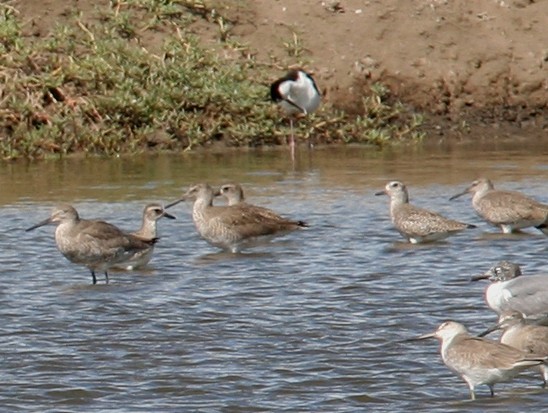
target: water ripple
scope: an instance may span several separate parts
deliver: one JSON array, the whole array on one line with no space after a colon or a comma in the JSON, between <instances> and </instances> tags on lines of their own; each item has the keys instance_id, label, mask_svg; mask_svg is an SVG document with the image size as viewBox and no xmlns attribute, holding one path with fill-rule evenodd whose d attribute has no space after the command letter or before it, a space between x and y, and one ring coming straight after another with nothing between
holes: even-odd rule
<instances>
[{"instance_id":1,"label":"water ripple","mask_svg":"<svg viewBox=\"0 0 548 413\"><path fill-rule=\"evenodd\" d=\"M160 222L161 238L149 269L134 272L112 271L110 285L91 285L90 272L63 259L55 248L51 226L26 234L22 230L49 215L50 205L27 198L19 205L5 205L0 231L1 256L0 327L3 380L0 403L5 411L79 412L84 411L140 412L160 411L255 412L285 411L292 412L420 411L443 412L543 409L546 397L536 373L525 373L511 383L497 385L497 398L490 399L487 388L480 388L478 401L469 403L466 385L441 363L437 343L409 341L448 319L460 320L477 333L496 318L483 304L484 283L470 283L469 278L503 258L523 262L526 274L545 270L546 238L533 232L518 236L501 236L478 221L467 204L447 204L445 195L459 191L463 183L425 183L412 189L422 203L453 217L478 224L479 228L433 245L417 246L405 244L389 222L386 200L372 195L388 178L380 171L338 168L344 179L337 181L332 170L320 169L285 174L266 169L245 175L254 202L308 221L312 227L239 254L225 254L208 245L195 234L188 204L177 208L177 222ZM102 216L127 229L134 227L144 202L137 200L114 202L94 200L90 194L75 202L84 217ZM506 185L546 192L545 170L536 168L545 179L507 180ZM93 191L125 188L123 182L95 185ZM134 188L162 188L158 181L132 184ZM389 175L397 175L398 167L391 163ZM441 182L454 179L441 174L436 177ZM282 190L284 198L274 196Z\"/></svg>"}]
</instances>

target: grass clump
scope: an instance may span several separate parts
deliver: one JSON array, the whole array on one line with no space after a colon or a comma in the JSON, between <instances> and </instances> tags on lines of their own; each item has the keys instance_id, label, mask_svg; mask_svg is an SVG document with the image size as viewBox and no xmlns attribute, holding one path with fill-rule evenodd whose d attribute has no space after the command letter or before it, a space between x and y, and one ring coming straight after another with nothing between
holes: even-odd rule
<instances>
[{"instance_id":1,"label":"grass clump","mask_svg":"<svg viewBox=\"0 0 548 413\"><path fill-rule=\"evenodd\" d=\"M199 1L184 0L133 0L124 2L111 2L112 8L100 11L91 18L75 13L66 25L56 27L48 36L32 39L26 36L15 9L0 4L0 74L3 86L0 103L0 155L3 159L26 158L40 158L54 154L66 154L78 152L107 155L155 150L188 150L222 140L227 146L253 146L278 144L285 141L286 131L281 129L278 110L268 100L269 69L258 65L244 48L228 39L232 22L222 17L215 8ZM408 130L389 127L394 116L398 116L400 109L384 105L382 93L373 92L372 97L364 98L364 110L369 116L353 118L326 107L314 117L299 125L304 136L313 136L320 142L345 141L372 141L379 144L397 137L411 134L415 126L409 126ZM239 59L222 59L217 51L206 49L187 28L196 19L206 18L218 26L219 38ZM154 47L145 48L141 42L144 35L156 35L161 41Z\"/></svg>"}]
</instances>

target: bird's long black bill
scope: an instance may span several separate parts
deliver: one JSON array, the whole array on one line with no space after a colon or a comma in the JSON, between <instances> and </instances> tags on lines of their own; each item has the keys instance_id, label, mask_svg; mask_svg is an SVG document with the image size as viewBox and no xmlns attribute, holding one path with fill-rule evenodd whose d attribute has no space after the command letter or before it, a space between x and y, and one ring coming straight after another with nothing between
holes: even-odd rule
<instances>
[{"instance_id":1,"label":"bird's long black bill","mask_svg":"<svg viewBox=\"0 0 548 413\"><path fill-rule=\"evenodd\" d=\"M176 217L174 215L170 214L165 211L164 211L162 216L169 219L176 219Z\"/></svg>"},{"instance_id":2,"label":"bird's long black bill","mask_svg":"<svg viewBox=\"0 0 548 413\"><path fill-rule=\"evenodd\" d=\"M51 223L51 219L49 218L42 221L37 224L30 227L25 230L26 232L31 231L35 229Z\"/></svg>"},{"instance_id":3,"label":"bird's long black bill","mask_svg":"<svg viewBox=\"0 0 548 413\"><path fill-rule=\"evenodd\" d=\"M186 198L182 198L180 199L175 201L164 206L164 209L167 209L172 207L186 200L184 199Z\"/></svg>"},{"instance_id":4,"label":"bird's long black bill","mask_svg":"<svg viewBox=\"0 0 548 413\"><path fill-rule=\"evenodd\" d=\"M483 337L499 329L500 329L499 323L487 329L479 334L478 333L478 337Z\"/></svg>"},{"instance_id":5,"label":"bird's long black bill","mask_svg":"<svg viewBox=\"0 0 548 413\"><path fill-rule=\"evenodd\" d=\"M450 201L454 200L466 194L467 192L468 194L468 190L466 190L462 192L454 195L449 198Z\"/></svg>"}]
</instances>

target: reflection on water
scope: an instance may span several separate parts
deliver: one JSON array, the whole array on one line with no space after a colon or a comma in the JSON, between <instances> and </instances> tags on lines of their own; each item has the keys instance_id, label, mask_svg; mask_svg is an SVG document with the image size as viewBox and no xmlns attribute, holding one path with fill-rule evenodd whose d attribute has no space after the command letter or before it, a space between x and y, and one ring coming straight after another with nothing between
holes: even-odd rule
<instances>
[{"instance_id":1,"label":"reflection on water","mask_svg":"<svg viewBox=\"0 0 548 413\"><path fill-rule=\"evenodd\" d=\"M251 250L246 250L242 252L234 253L223 251L218 251L202 255L196 258L193 262L197 264L213 264L223 262L229 260L262 260L268 257L274 257L274 252L262 251L258 252Z\"/></svg>"},{"instance_id":2,"label":"reflection on water","mask_svg":"<svg viewBox=\"0 0 548 413\"><path fill-rule=\"evenodd\" d=\"M285 151L236 152L135 158L62 160L32 164L5 164L0 167L2 222L0 229L0 278L2 381L0 404L5 411L105 411L136 412L225 411L244 412L279 411L344 412L367 411L499 411L540 410L545 406L546 390L541 389L537 372L526 373L509 384L496 385L497 397L490 399L487 387L478 389L478 400L470 404L466 385L442 365L437 344L406 341L433 329L446 318L461 321L475 334L496 319L483 302L484 283L469 283L469 277L484 271L501 258L522 263L525 275L546 271L547 238L535 229L516 235L499 234L476 217L467 197L449 203L448 198L481 174L490 177L498 188L519 190L548 203L548 143L477 142L422 148L403 147L382 151L358 147L302 149L294 166ZM129 230L139 227L143 205L152 201L172 201L191 183L202 181L218 184L232 180L243 183L248 200L291 217L305 220L312 226L241 254L225 254L208 245L196 235L190 216L190 203L173 208L178 220L161 220L155 255L146 271L111 271L111 285L92 285L88 270L65 261L55 248L51 226L27 234L22 230L46 217L56 201L72 202L84 218L102 218ZM431 245L407 245L390 224L387 199L373 196L389 180L400 179L408 185L412 202L461 221L477 224L477 228Z\"/></svg>"}]
</instances>

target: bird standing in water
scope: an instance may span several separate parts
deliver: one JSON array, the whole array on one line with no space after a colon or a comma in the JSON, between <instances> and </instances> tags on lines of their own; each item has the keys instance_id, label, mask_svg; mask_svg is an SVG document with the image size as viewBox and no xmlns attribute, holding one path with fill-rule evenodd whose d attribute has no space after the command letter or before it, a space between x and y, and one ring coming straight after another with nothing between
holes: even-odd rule
<instances>
[{"instance_id":1,"label":"bird standing in water","mask_svg":"<svg viewBox=\"0 0 548 413\"><path fill-rule=\"evenodd\" d=\"M311 75L304 71L299 69L298 70L292 69L285 76L272 83L270 89L271 99L279 105L285 113L289 116L291 133L290 142L292 157L294 157L295 142L293 126L294 119L298 116L305 116L315 111L318 107L321 100L321 96L316 84Z\"/></svg>"},{"instance_id":2,"label":"bird standing in water","mask_svg":"<svg viewBox=\"0 0 548 413\"><path fill-rule=\"evenodd\" d=\"M525 228L532 227L536 228L548 236L548 204L544 204L517 191L507 191L495 189L493 184L488 178L479 178L461 192L451 197L450 201L468 193L472 194L472 205L477 214L492 226L501 228L502 232L506 234L517 232Z\"/></svg>"},{"instance_id":3,"label":"bird standing in water","mask_svg":"<svg viewBox=\"0 0 548 413\"><path fill-rule=\"evenodd\" d=\"M97 284L96 272L104 272L106 284L109 282L107 270L116 264L127 260L138 252L149 248L158 240L154 238L145 240L125 232L113 225L103 221L81 219L75 208L67 204L63 204L54 208L50 217L27 229L29 231L48 224L53 224L57 226L55 233L55 240L58 248L62 255L73 263L86 266L91 272L93 284Z\"/></svg>"},{"instance_id":4,"label":"bird standing in water","mask_svg":"<svg viewBox=\"0 0 548 413\"><path fill-rule=\"evenodd\" d=\"M410 242L414 244L441 240L460 232L468 228L473 228L476 226L449 219L444 217L438 213L415 206L409 203L409 196L407 188L401 181L393 181L388 183L383 191L375 193L375 195L388 195L390 198L390 214L392 222L398 231Z\"/></svg>"},{"instance_id":5,"label":"bird standing in water","mask_svg":"<svg viewBox=\"0 0 548 413\"><path fill-rule=\"evenodd\" d=\"M186 200L194 200L192 217L199 235L210 244L233 253L238 253L243 248L258 244L277 236L308 226L305 222L291 220L280 216L265 208L257 207L243 202L227 206L213 206L215 192L211 186L205 183L201 183L190 187L181 198L167 205L166 209Z\"/></svg>"},{"instance_id":6,"label":"bird standing in water","mask_svg":"<svg viewBox=\"0 0 548 413\"><path fill-rule=\"evenodd\" d=\"M475 387L484 384L489 386L491 397L494 397L494 385L499 382L507 381L514 377L522 370L530 367L539 366L546 362L546 356L530 354L510 346L483 338L471 336L462 324L452 321L447 321L438 327L436 331L417 337L421 339L436 338L441 341L441 355L444 362L448 367L462 378L468 385L471 399L476 400Z\"/></svg>"},{"instance_id":7,"label":"bird standing in water","mask_svg":"<svg viewBox=\"0 0 548 413\"><path fill-rule=\"evenodd\" d=\"M499 322L494 326L481 333L480 337L484 336L496 330L502 330L502 334L499 339L500 343L514 347L526 353L544 356L548 356L548 326L532 323L525 319L521 313L517 312L504 312L499 318ZM543 387L546 387L548 383L548 364L545 363L538 366L543 378ZM539 320L543 322L546 320Z\"/></svg>"},{"instance_id":8,"label":"bird standing in water","mask_svg":"<svg viewBox=\"0 0 548 413\"><path fill-rule=\"evenodd\" d=\"M142 224L140 229L130 234L146 241L154 239L158 239L157 232L157 221L164 217L172 220L176 218L165 210L161 204L152 203L145 206L143 213ZM134 255L130 256L128 260L114 265L114 267L128 270L132 270L146 266L151 259L154 249L154 243L146 249L136 251Z\"/></svg>"}]
</instances>

